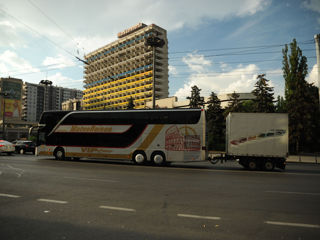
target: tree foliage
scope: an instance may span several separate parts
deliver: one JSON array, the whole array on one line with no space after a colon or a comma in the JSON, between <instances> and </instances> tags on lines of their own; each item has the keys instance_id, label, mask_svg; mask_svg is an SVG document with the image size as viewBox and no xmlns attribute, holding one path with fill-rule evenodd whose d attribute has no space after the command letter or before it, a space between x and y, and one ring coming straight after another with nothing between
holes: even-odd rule
<instances>
[{"instance_id":1,"label":"tree foliage","mask_svg":"<svg viewBox=\"0 0 320 240\"><path fill-rule=\"evenodd\" d=\"M240 99L240 95L235 92L233 92L230 98L229 104L228 105L224 112L225 117L231 112L241 112L242 108L241 103L239 97Z\"/></svg>"},{"instance_id":2,"label":"tree foliage","mask_svg":"<svg viewBox=\"0 0 320 240\"><path fill-rule=\"evenodd\" d=\"M278 96L277 99L275 107L275 112L280 113L286 113L286 104L285 100L282 96Z\"/></svg>"},{"instance_id":3,"label":"tree foliage","mask_svg":"<svg viewBox=\"0 0 320 240\"><path fill-rule=\"evenodd\" d=\"M206 118L207 116L207 122L208 144L208 149L218 151L224 151L225 149L225 120L223 114L223 110L221 107L221 103L217 96L214 92L212 92L209 98Z\"/></svg>"},{"instance_id":4,"label":"tree foliage","mask_svg":"<svg viewBox=\"0 0 320 240\"><path fill-rule=\"evenodd\" d=\"M204 106L204 98L200 96L201 89L199 89L195 84L192 88L191 92L191 96L186 98L190 100L189 106L191 107L189 108L201 108L201 106Z\"/></svg>"},{"instance_id":5,"label":"tree foliage","mask_svg":"<svg viewBox=\"0 0 320 240\"><path fill-rule=\"evenodd\" d=\"M126 107L127 110L132 109L134 109L135 106L134 101L132 97L133 96L131 96L128 101L128 103Z\"/></svg>"},{"instance_id":6,"label":"tree foliage","mask_svg":"<svg viewBox=\"0 0 320 240\"><path fill-rule=\"evenodd\" d=\"M263 112L267 113L270 112L274 112L275 108L273 103L274 99L274 92L273 87L269 87L269 80L265 78L265 74L261 74L257 76L258 80L255 85L255 89L251 92L255 96L254 105L254 112Z\"/></svg>"},{"instance_id":7,"label":"tree foliage","mask_svg":"<svg viewBox=\"0 0 320 240\"><path fill-rule=\"evenodd\" d=\"M317 102L315 91L313 90L314 86L306 82L305 78L308 72L307 58L302 53L301 49L299 48L295 39L290 44L290 54L287 44L283 50L283 76L285 80L285 93L286 107L289 117L289 137L290 151L293 153L298 153L302 151L310 151L314 144L314 140L319 138L313 134L318 131L317 122L314 116L318 114Z\"/></svg>"},{"instance_id":8,"label":"tree foliage","mask_svg":"<svg viewBox=\"0 0 320 240\"><path fill-rule=\"evenodd\" d=\"M254 100L245 100L240 103L241 105L240 110L241 108L241 112L254 112L255 110L255 108L256 104Z\"/></svg>"}]
</instances>

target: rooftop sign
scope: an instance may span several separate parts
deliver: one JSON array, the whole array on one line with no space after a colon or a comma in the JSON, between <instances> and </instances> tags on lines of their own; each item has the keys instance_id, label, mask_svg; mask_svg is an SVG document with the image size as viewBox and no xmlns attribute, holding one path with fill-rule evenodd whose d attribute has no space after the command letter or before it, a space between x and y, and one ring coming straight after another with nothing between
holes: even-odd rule
<instances>
[{"instance_id":1,"label":"rooftop sign","mask_svg":"<svg viewBox=\"0 0 320 240\"><path fill-rule=\"evenodd\" d=\"M140 29L145 27L147 25L143 23L139 23L135 25L121 32L120 32L117 34L118 38L121 38L128 35L129 34L134 32Z\"/></svg>"}]
</instances>

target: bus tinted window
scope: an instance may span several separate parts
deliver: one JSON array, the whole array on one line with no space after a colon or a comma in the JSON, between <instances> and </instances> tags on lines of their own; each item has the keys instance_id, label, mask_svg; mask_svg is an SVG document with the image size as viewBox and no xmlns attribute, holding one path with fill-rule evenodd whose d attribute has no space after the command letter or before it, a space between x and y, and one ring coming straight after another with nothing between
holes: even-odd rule
<instances>
[{"instance_id":1,"label":"bus tinted window","mask_svg":"<svg viewBox=\"0 0 320 240\"><path fill-rule=\"evenodd\" d=\"M182 111L168 111L162 110L154 111L145 111L113 111L90 112L75 112L66 117L62 124L86 124L90 125L99 124L195 124L200 120L201 111Z\"/></svg>"}]
</instances>

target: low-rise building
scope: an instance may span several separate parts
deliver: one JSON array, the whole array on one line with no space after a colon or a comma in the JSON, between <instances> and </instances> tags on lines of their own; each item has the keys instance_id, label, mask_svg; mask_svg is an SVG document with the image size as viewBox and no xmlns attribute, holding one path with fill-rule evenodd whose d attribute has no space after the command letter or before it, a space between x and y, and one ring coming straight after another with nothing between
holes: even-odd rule
<instances>
[{"instance_id":1,"label":"low-rise building","mask_svg":"<svg viewBox=\"0 0 320 240\"><path fill-rule=\"evenodd\" d=\"M83 100L79 99L73 98L75 99L70 99L66 101L65 100L62 104L62 110L67 111L83 110L82 109L82 101Z\"/></svg>"},{"instance_id":2,"label":"low-rise building","mask_svg":"<svg viewBox=\"0 0 320 240\"><path fill-rule=\"evenodd\" d=\"M174 97L170 97L156 100L156 108L189 108L189 105L190 101L186 99L185 100L181 100L179 101L177 97L173 96ZM220 99L222 108L226 108L228 105L230 101L232 93L228 93L230 94L219 94L218 97ZM239 94L239 100L246 100L255 99L255 96L251 93L236 93ZM152 108L152 101L149 101L145 103L147 108ZM210 97L204 97L204 102L208 102Z\"/></svg>"}]
</instances>

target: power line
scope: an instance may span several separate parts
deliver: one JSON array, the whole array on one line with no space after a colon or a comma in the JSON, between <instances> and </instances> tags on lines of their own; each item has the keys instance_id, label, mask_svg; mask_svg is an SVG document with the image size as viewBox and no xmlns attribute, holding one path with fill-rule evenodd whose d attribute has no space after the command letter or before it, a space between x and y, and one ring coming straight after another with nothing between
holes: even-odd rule
<instances>
[{"instance_id":1,"label":"power line","mask_svg":"<svg viewBox=\"0 0 320 240\"><path fill-rule=\"evenodd\" d=\"M212 57L231 56L240 56L251 55L264 54L279 53L279 51L268 51L264 52L237 52L225 53L217 54L203 55L201 56L209 58ZM180 57L174 57L170 58L167 59L171 60L179 60L182 58ZM315 49L306 49L303 51L315 51Z\"/></svg>"},{"instance_id":2,"label":"power line","mask_svg":"<svg viewBox=\"0 0 320 240\"><path fill-rule=\"evenodd\" d=\"M73 57L74 57L79 60L79 58L71 52L68 50L64 48L58 44L47 37L41 34L37 31L25 23L23 22L19 19L6 11L4 9L0 8L0 12L1 11L5 14L14 19L18 22L26 27L31 31L35 33L39 36L40 36L45 39L56 47L64 51Z\"/></svg>"},{"instance_id":3,"label":"power line","mask_svg":"<svg viewBox=\"0 0 320 240\"><path fill-rule=\"evenodd\" d=\"M20 71L12 71L4 72L4 74L12 75L17 76L27 75L40 73L45 72L57 70L68 68L77 67L79 67L79 65L74 65L76 66L69 66L63 67L51 68L51 67L44 69L40 70L38 69L36 69L40 71L32 71L24 72L20 73ZM56 64L57 66L61 64Z\"/></svg>"},{"instance_id":4,"label":"power line","mask_svg":"<svg viewBox=\"0 0 320 240\"><path fill-rule=\"evenodd\" d=\"M230 64L234 64L249 63L266 62L280 62L284 59L269 59L261 60L257 59L253 59L249 61L221 61L216 63ZM168 66L179 67L189 67L188 64L184 63L186 64L180 64L174 65L176 64L171 64ZM316 58L316 56L312 56L308 57L306 55L307 59L313 58L311 59Z\"/></svg>"},{"instance_id":5,"label":"power line","mask_svg":"<svg viewBox=\"0 0 320 240\"><path fill-rule=\"evenodd\" d=\"M210 72L204 73L184 74L180 74L176 76L171 76L170 74L170 77L175 78L186 78L182 76L187 76L189 77L190 75L194 77L204 77L219 76L221 75L226 76L237 76L242 74L249 75L254 75L259 74L254 72L249 72L245 70L241 71L240 70L238 71L235 70L231 72L233 73L227 72ZM257 70L257 72L264 73L267 75L279 75L283 73L272 72L267 72L271 70Z\"/></svg>"},{"instance_id":6,"label":"power line","mask_svg":"<svg viewBox=\"0 0 320 240\"><path fill-rule=\"evenodd\" d=\"M79 45L79 43L75 41L73 37L68 33L65 31L64 30L60 25L59 26L55 20L50 17L38 6L32 1L30 0L28 0L29 3L39 11L50 21L63 33L77 45ZM78 53L78 48L77 51Z\"/></svg>"},{"instance_id":7,"label":"power line","mask_svg":"<svg viewBox=\"0 0 320 240\"><path fill-rule=\"evenodd\" d=\"M169 52L169 54L179 54L186 53L201 52L220 51L231 50L250 49L272 48L285 46L288 43L284 43L282 44L261 45L253 46L238 47L224 48L206 49L198 49L183 51ZM314 39L310 40L306 40L298 43L300 44L298 45L314 44Z\"/></svg>"}]
</instances>

